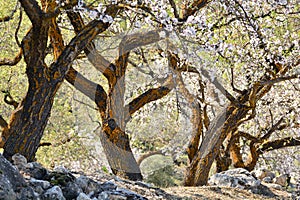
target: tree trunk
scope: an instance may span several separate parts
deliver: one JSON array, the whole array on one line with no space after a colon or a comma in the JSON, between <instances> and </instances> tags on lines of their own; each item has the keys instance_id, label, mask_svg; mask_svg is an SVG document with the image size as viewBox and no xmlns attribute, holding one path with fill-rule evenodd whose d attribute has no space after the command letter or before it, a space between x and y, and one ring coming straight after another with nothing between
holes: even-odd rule
<instances>
[{"instance_id":1,"label":"tree trunk","mask_svg":"<svg viewBox=\"0 0 300 200\"><path fill-rule=\"evenodd\" d=\"M46 52L50 24L54 22L40 7L35 1L24 0L20 0L21 4L30 20L33 26L23 39L21 47L26 65L26 72L28 79L29 85L26 96L20 104L12 116L8 126L9 137L4 146L4 151L3 155L10 160L15 153L19 153L26 157L29 162L33 161L45 128L49 118L55 95L71 65L78 55L99 33L104 31L109 27L110 23L97 20L93 20L82 29L80 33L75 36L66 47L61 54L51 66L47 66L44 61ZM114 16L118 11L117 6L111 6L106 11L107 14ZM54 36L51 40L55 39Z\"/></svg>"},{"instance_id":2,"label":"tree trunk","mask_svg":"<svg viewBox=\"0 0 300 200\"><path fill-rule=\"evenodd\" d=\"M212 164L214 160L218 154L219 148L226 136L225 130L223 130L224 123L226 120L227 110L223 110L213 122L212 120L210 127L208 131L205 135L200 147L198 151L187 170L187 173L185 177L184 184L186 186L192 186L205 185L207 182L210 169Z\"/></svg>"},{"instance_id":3,"label":"tree trunk","mask_svg":"<svg viewBox=\"0 0 300 200\"><path fill-rule=\"evenodd\" d=\"M9 160L15 153L19 153L25 156L29 162L34 161L35 155L37 150L45 128L47 124L52 106L54 97L56 92L56 87L51 89L51 85L45 81L41 81L40 85L34 85L30 84L27 95L23 101L16 110L12 120L10 124L9 135L10 135L4 146L4 156Z\"/></svg>"},{"instance_id":4,"label":"tree trunk","mask_svg":"<svg viewBox=\"0 0 300 200\"><path fill-rule=\"evenodd\" d=\"M227 136L231 131L235 130L238 125L239 121L245 118L250 108L242 107L237 107L231 104L229 104L215 119L210 125L209 129L205 135L200 147L190 166L187 168L187 172L184 183L187 186L198 186L207 184L210 169L213 162L215 160L219 153L220 148L223 142Z\"/></svg>"},{"instance_id":5,"label":"tree trunk","mask_svg":"<svg viewBox=\"0 0 300 200\"><path fill-rule=\"evenodd\" d=\"M142 180L142 177L140 169L135 159L130 147L129 138L127 134L119 128L113 119L109 119L103 126L102 131L100 135L101 143L103 147L108 161L113 173L118 176L132 180Z\"/></svg>"}]
</instances>

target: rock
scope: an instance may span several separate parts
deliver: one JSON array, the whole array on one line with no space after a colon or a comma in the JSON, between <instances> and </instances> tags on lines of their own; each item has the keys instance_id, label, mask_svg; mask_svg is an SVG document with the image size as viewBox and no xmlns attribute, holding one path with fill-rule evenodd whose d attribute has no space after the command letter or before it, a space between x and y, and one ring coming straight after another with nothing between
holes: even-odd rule
<instances>
[{"instance_id":1,"label":"rock","mask_svg":"<svg viewBox=\"0 0 300 200\"><path fill-rule=\"evenodd\" d=\"M263 182L268 183L272 183L273 179L272 181L271 177L266 177L262 179Z\"/></svg>"},{"instance_id":2,"label":"rock","mask_svg":"<svg viewBox=\"0 0 300 200\"><path fill-rule=\"evenodd\" d=\"M21 189L20 196L18 199L23 200L39 200L39 194L35 193L35 192L32 187L25 187Z\"/></svg>"},{"instance_id":3,"label":"rock","mask_svg":"<svg viewBox=\"0 0 300 200\"><path fill-rule=\"evenodd\" d=\"M54 172L50 172L45 178L45 180L49 181L51 184L55 185L59 185L64 187L65 186L70 182L75 182L76 178L76 177L72 175L72 174L68 172L69 173L65 173L53 171Z\"/></svg>"},{"instance_id":4,"label":"rock","mask_svg":"<svg viewBox=\"0 0 300 200\"><path fill-rule=\"evenodd\" d=\"M282 190L284 188L282 186L274 183L270 183L272 184L268 184L268 188L269 187L279 190Z\"/></svg>"},{"instance_id":5,"label":"rock","mask_svg":"<svg viewBox=\"0 0 300 200\"><path fill-rule=\"evenodd\" d=\"M114 183L110 181L107 181L102 184L100 186L103 191L108 190L115 190L117 187L118 186Z\"/></svg>"},{"instance_id":6,"label":"rock","mask_svg":"<svg viewBox=\"0 0 300 200\"><path fill-rule=\"evenodd\" d=\"M50 188L51 186L51 184L47 181L42 180L38 180L34 178L31 178L29 181L29 182L32 186L36 187L40 186L41 188L45 190Z\"/></svg>"},{"instance_id":7,"label":"rock","mask_svg":"<svg viewBox=\"0 0 300 200\"><path fill-rule=\"evenodd\" d=\"M258 180L248 171L242 168L237 168L218 173L216 174L211 177L210 178L208 182L211 185L224 186L231 187L248 190L255 194L261 194L266 196L273 197L275 196L274 193L265 186L261 184L260 180Z\"/></svg>"},{"instance_id":8,"label":"rock","mask_svg":"<svg viewBox=\"0 0 300 200\"><path fill-rule=\"evenodd\" d=\"M67 169L63 166L55 166L53 170L55 172L64 173L65 174L69 173L69 170Z\"/></svg>"},{"instance_id":9,"label":"rock","mask_svg":"<svg viewBox=\"0 0 300 200\"><path fill-rule=\"evenodd\" d=\"M280 185L284 187L288 184L287 183L288 176L284 174L285 175L281 175L277 177L275 177L274 182L276 184Z\"/></svg>"},{"instance_id":10,"label":"rock","mask_svg":"<svg viewBox=\"0 0 300 200\"><path fill-rule=\"evenodd\" d=\"M19 188L26 186L26 183L24 179L17 169L17 168L12 165L9 161L4 158L2 154L0 154L0 172L1 176L4 176L10 183L14 192L18 192Z\"/></svg>"},{"instance_id":11,"label":"rock","mask_svg":"<svg viewBox=\"0 0 300 200\"><path fill-rule=\"evenodd\" d=\"M10 182L7 177L1 174L0 175L0 200L16 200L17 197L15 192L14 192L12 184Z\"/></svg>"},{"instance_id":12,"label":"rock","mask_svg":"<svg viewBox=\"0 0 300 200\"><path fill-rule=\"evenodd\" d=\"M22 170L26 168L27 160L24 156L18 153L12 156L13 164L20 170Z\"/></svg>"},{"instance_id":13,"label":"rock","mask_svg":"<svg viewBox=\"0 0 300 200\"><path fill-rule=\"evenodd\" d=\"M125 200L127 199L127 197L122 195L122 194L115 192L109 191L105 191L101 193L98 197L98 199L105 200ZM129 199L135 199L133 198L128 198Z\"/></svg>"},{"instance_id":14,"label":"rock","mask_svg":"<svg viewBox=\"0 0 300 200\"><path fill-rule=\"evenodd\" d=\"M81 175L81 176L77 178L75 182L82 190L85 194L89 194L93 195L90 193L99 193L103 191L103 190L100 185L100 184L93 180L88 178L88 177Z\"/></svg>"},{"instance_id":15,"label":"rock","mask_svg":"<svg viewBox=\"0 0 300 200\"><path fill-rule=\"evenodd\" d=\"M117 194L124 195L126 198L127 199L143 200L145 200L147 199L142 196L134 192L127 190L123 188L117 188L116 190Z\"/></svg>"},{"instance_id":16,"label":"rock","mask_svg":"<svg viewBox=\"0 0 300 200\"><path fill-rule=\"evenodd\" d=\"M212 185L224 186L240 188L241 189L246 189L256 187L260 185L261 183L260 181L256 179L246 170L242 168L236 168L238 169L234 169L215 174L209 180L209 184Z\"/></svg>"},{"instance_id":17,"label":"rock","mask_svg":"<svg viewBox=\"0 0 300 200\"><path fill-rule=\"evenodd\" d=\"M90 200L92 199L88 197L90 196L85 195L87 194L81 193L77 196L76 200Z\"/></svg>"},{"instance_id":18,"label":"rock","mask_svg":"<svg viewBox=\"0 0 300 200\"><path fill-rule=\"evenodd\" d=\"M275 174L269 170L265 169L259 169L261 170L257 170L253 172L255 176L256 177L261 180L262 180L266 177L271 177L269 178L273 179L275 178Z\"/></svg>"},{"instance_id":19,"label":"rock","mask_svg":"<svg viewBox=\"0 0 300 200\"><path fill-rule=\"evenodd\" d=\"M68 182L66 186L62 188L62 190L64 197L68 200L76 199L81 192L82 194L82 190L76 183L72 182Z\"/></svg>"},{"instance_id":20,"label":"rock","mask_svg":"<svg viewBox=\"0 0 300 200\"><path fill-rule=\"evenodd\" d=\"M59 186L55 186L49 189L42 195L42 199L45 200L66 200L64 196L63 195L61 188Z\"/></svg>"},{"instance_id":21,"label":"rock","mask_svg":"<svg viewBox=\"0 0 300 200\"><path fill-rule=\"evenodd\" d=\"M15 155L14 159L22 169L22 174L20 174L16 167L12 165L0 154L0 200L72 200L111 200L116 199L120 200L125 199L139 200L154 199L181 199L180 197L167 193L159 188L155 188L148 184L143 182L137 182L126 180L112 176L95 173L92 178L82 175L74 175L64 168L59 168L52 172L47 170L37 163L26 163L26 160L20 155ZM253 193L258 194L262 194L269 197L274 197L274 195L268 187L269 184L263 185L245 169L234 169L216 174L210 178L209 183L213 185L236 187L242 189L249 190ZM271 177L265 177L263 181L270 181ZM273 184L277 188L284 188L277 184ZM25 175L26 179L23 178Z\"/></svg>"},{"instance_id":22,"label":"rock","mask_svg":"<svg viewBox=\"0 0 300 200\"><path fill-rule=\"evenodd\" d=\"M26 166L26 174L27 174L31 177L35 178L36 179L42 180L48 175L48 171L43 167L42 168L41 164L34 162L30 163L29 162Z\"/></svg>"}]
</instances>

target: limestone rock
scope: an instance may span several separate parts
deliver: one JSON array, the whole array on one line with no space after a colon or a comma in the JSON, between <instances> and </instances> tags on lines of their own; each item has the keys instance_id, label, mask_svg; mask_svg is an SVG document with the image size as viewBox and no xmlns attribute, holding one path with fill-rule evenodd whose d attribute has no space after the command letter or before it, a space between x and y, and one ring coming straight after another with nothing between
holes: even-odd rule
<instances>
[{"instance_id":1,"label":"limestone rock","mask_svg":"<svg viewBox=\"0 0 300 200\"><path fill-rule=\"evenodd\" d=\"M72 199L76 199L81 192L82 194L82 190L76 183L72 182L68 182L66 186L62 188L62 191L64 196L67 200L70 199L70 200Z\"/></svg>"},{"instance_id":2,"label":"limestone rock","mask_svg":"<svg viewBox=\"0 0 300 200\"><path fill-rule=\"evenodd\" d=\"M273 181L271 177L266 177L262 179L263 182L268 183L272 183L272 181Z\"/></svg>"},{"instance_id":3,"label":"limestone rock","mask_svg":"<svg viewBox=\"0 0 300 200\"><path fill-rule=\"evenodd\" d=\"M20 170L22 170L26 168L27 160L24 156L18 153L12 156L13 164Z\"/></svg>"},{"instance_id":4,"label":"limestone rock","mask_svg":"<svg viewBox=\"0 0 300 200\"><path fill-rule=\"evenodd\" d=\"M63 195L61 188L59 186L55 186L49 189L42 195L42 199L45 200L66 200L64 196Z\"/></svg>"},{"instance_id":5,"label":"limestone rock","mask_svg":"<svg viewBox=\"0 0 300 200\"><path fill-rule=\"evenodd\" d=\"M0 200L16 200L17 196L16 198L16 193L14 192L12 184L10 182L7 177L1 174L0 175Z\"/></svg>"},{"instance_id":6,"label":"limestone rock","mask_svg":"<svg viewBox=\"0 0 300 200\"><path fill-rule=\"evenodd\" d=\"M261 183L260 181L256 179L246 170L242 168L236 168L238 169L234 169L215 174L209 180L209 184L212 185L224 186L240 188L241 189L245 189L259 186Z\"/></svg>"},{"instance_id":7,"label":"limestone rock","mask_svg":"<svg viewBox=\"0 0 300 200\"><path fill-rule=\"evenodd\" d=\"M274 183L280 185L284 187L288 184L287 183L288 176L284 174L285 175L281 175L276 177L275 176Z\"/></svg>"},{"instance_id":8,"label":"limestone rock","mask_svg":"<svg viewBox=\"0 0 300 200\"><path fill-rule=\"evenodd\" d=\"M25 187L23 188L22 188L19 194L19 195L18 199L23 200L23 199L26 200L24 199L29 200L39 200L39 194L35 192L33 188L31 187Z\"/></svg>"},{"instance_id":9,"label":"limestone rock","mask_svg":"<svg viewBox=\"0 0 300 200\"><path fill-rule=\"evenodd\" d=\"M269 178L273 179L275 178L275 174L269 170L265 169L261 169L254 171L255 178L256 176L258 179L262 180L266 177L271 177Z\"/></svg>"},{"instance_id":10,"label":"limestone rock","mask_svg":"<svg viewBox=\"0 0 300 200\"><path fill-rule=\"evenodd\" d=\"M211 185L224 186L231 187L248 190L255 194L260 194L271 197L275 196L272 191L268 189L269 188L261 184L261 181L256 179L250 172L242 168L237 168L218 173L216 174L211 177L210 178L208 182Z\"/></svg>"},{"instance_id":11,"label":"limestone rock","mask_svg":"<svg viewBox=\"0 0 300 200\"><path fill-rule=\"evenodd\" d=\"M0 154L0 173L2 177L3 178L8 180L12 186L12 188L16 193L19 189L19 188L23 187L27 184L26 183L24 179L19 172L16 167L12 165L9 161L4 158L2 154Z\"/></svg>"},{"instance_id":12,"label":"limestone rock","mask_svg":"<svg viewBox=\"0 0 300 200\"><path fill-rule=\"evenodd\" d=\"M91 198L89 196L84 193L80 193L77 197L76 200L91 200Z\"/></svg>"}]
</instances>

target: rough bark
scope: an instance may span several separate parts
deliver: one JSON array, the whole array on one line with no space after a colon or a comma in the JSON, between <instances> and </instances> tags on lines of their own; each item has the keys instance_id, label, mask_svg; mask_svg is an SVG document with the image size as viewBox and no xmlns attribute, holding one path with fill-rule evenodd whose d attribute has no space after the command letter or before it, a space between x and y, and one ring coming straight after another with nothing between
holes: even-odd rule
<instances>
[{"instance_id":1,"label":"rough bark","mask_svg":"<svg viewBox=\"0 0 300 200\"><path fill-rule=\"evenodd\" d=\"M135 99L127 105L124 105L125 82L124 80L128 63L128 59L130 51L135 48L156 42L160 40L159 32L165 30L157 30L144 33L138 33L130 35L124 37L119 45L119 54L114 64L109 62L99 54L92 43L85 49L85 53L92 64L98 70L107 78L109 87L108 93L106 99L102 98L101 104L105 105L105 111L101 115L103 124L103 128L100 134L101 143L104 148L105 153L114 174L135 180L139 180L142 178L141 173L130 147L130 143L128 135L125 133L126 123L135 112L147 103L161 98L166 95L172 90L173 86L170 82L169 77L161 87L150 89ZM89 84L84 84L84 78L77 75L78 81L74 84L75 73L72 67L67 76L67 80L77 88L84 93L84 89L80 89L93 85L92 83ZM75 32L79 32L84 26L83 21L78 13L68 12L68 16L74 28ZM99 95L95 95L95 98L101 99ZM100 101L96 101L99 108ZM85 83L89 82L85 80Z\"/></svg>"},{"instance_id":2,"label":"rough bark","mask_svg":"<svg viewBox=\"0 0 300 200\"><path fill-rule=\"evenodd\" d=\"M114 174L132 180L142 180L142 177L140 169L133 155L130 145L128 135L118 127L116 123L113 119L109 119L108 121L103 124L102 132L100 133L100 137L103 148L108 160L110 166Z\"/></svg>"},{"instance_id":3,"label":"rough bark","mask_svg":"<svg viewBox=\"0 0 300 200\"><path fill-rule=\"evenodd\" d=\"M8 124L4 118L0 115L0 123L1 131L0 144L0 148L3 148L6 140L7 140L8 136Z\"/></svg>"},{"instance_id":4,"label":"rough bark","mask_svg":"<svg viewBox=\"0 0 300 200\"><path fill-rule=\"evenodd\" d=\"M204 139L201 144L201 145L193 159L190 165L187 169L187 173L184 181L184 185L188 186L205 185L207 182L208 176L212 163L217 155L221 144L226 136L226 131L223 127L224 122L226 121L229 114L226 107L211 123L209 129L205 135Z\"/></svg>"},{"instance_id":5,"label":"rough bark","mask_svg":"<svg viewBox=\"0 0 300 200\"><path fill-rule=\"evenodd\" d=\"M19 153L25 156L28 161L33 161L46 125L48 121L53 103L54 97L72 63L77 56L95 37L99 33L107 29L110 24L95 20L91 22L75 37L71 41L58 58L50 67L46 66L44 59L45 59L49 28L51 23L51 18L47 17L46 13L42 11L36 1L32 0L20 0L21 4L32 23L33 26L22 41L22 52L27 66L26 69L29 85L26 96L12 115L11 119L8 126L9 130L9 137L4 146L4 156L10 160L15 153ZM107 12L112 15L117 12L117 7L110 7Z\"/></svg>"}]
</instances>

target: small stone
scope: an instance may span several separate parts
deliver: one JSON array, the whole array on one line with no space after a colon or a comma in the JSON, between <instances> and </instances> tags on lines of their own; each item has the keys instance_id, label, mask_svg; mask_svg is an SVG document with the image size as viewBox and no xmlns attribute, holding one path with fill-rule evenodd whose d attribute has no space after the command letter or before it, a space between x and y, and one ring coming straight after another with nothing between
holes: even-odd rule
<instances>
[{"instance_id":1,"label":"small stone","mask_svg":"<svg viewBox=\"0 0 300 200\"><path fill-rule=\"evenodd\" d=\"M268 187L273 188L278 190L282 190L283 189L282 186L274 183L273 184L269 184Z\"/></svg>"},{"instance_id":2,"label":"small stone","mask_svg":"<svg viewBox=\"0 0 300 200\"><path fill-rule=\"evenodd\" d=\"M27 160L24 156L18 153L12 156L13 163L16 167L17 166L18 169L21 170L26 168Z\"/></svg>"},{"instance_id":3,"label":"small stone","mask_svg":"<svg viewBox=\"0 0 300 200\"><path fill-rule=\"evenodd\" d=\"M39 198L39 194L35 193L35 192L32 187L25 187L21 189L20 196L18 199L21 199L24 200L22 199L26 200L24 199L29 200L38 200Z\"/></svg>"},{"instance_id":4,"label":"small stone","mask_svg":"<svg viewBox=\"0 0 300 200\"><path fill-rule=\"evenodd\" d=\"M259 169L261 170L256 170L254 173L257 178L261 180L262 180L266 177L271 177L269 178L273 179L275 178L275 174L269 170L265 169Z\"/></svg>"},{"instance_id":5,"label":"small stone","mask_svg":"<svg viewBox=\"0 0 300 200\"><path fill-rule=\"evenodd\" d=\"M95 181L85 176L82 176L78 177L75 181L75 182L82 190L85 194L90 194L91 192L95 193L95 191L100 193L100 192L104 191L101 189L101 185Z\"/></svg>"},{"instance_id":6,"label":"small stone","mask_svg":"<svg viewBox=\"0 0 300 200\"><path fill-rule=\"evenodd\" d=\"M145 200L147 199L138 194L129 190L122 188L117 188L116 190L117 194L121 194L119 195L127 197L124 199L134 199Z\"/></svg>"},{"instance_id":7,"label":"small stone","mask_svg":"<svg viewBox=\"0 0 300 200\"><path fill-rule=\"evenodd\" d=\"M40 186L36 186L35 188L34 186L34 191L39 194L40 194L40 195L44 193L44 189Z\"/></svg>"},{"instance_id":8,"label":"small stone","mask_svg":"<svg viewBox=\"0 0 300 200\"><path fill-rule=\"evenodd\" d=\"M76 179L75 182L79 187L82 187L80 188L84 191L87 189L88 185L88 183L89 179L85 176L82 175Z\"/></svg>"},{"instance_id":9,"label":"small stone","mask_svg":"<svg viewBox=\"0 0 300 200\"><path fill-rule=\"evenodd\" d=\"M84 193L80 193L77 197L76 200L91 200L91 198L85 194Z\"/></svg>"},{"instance_id":10,"label":"small stone","mask_svg":"<svg viewBox=\"0 0 300 200\"><path fill-rule=\"evenodd\" d=\"M44 197L41 199L46 200L65 200L65 196L64 198L61 188L57 186L55 186L49 189L42 195Z\"/></svg>"},{"instance_id":11,"label":"small stone","mask_svg":"<svg viewBox=\"0 0 300 200\"><path fill-rule=\"evenodd\" d=\"M47 181L42 180L38 180L34 178L31 178L29 181L30 184L35 187L39 186L44 189L45 189L45 190L50 188L51 184Z\"/></svg>"},{"instance_id":12,"label":"small stone","mask_svg":"<svg viewBox=\"0 0 300 200\"><path fill-rule=\"evenodd\" d=\"M284 187L288 184L287 183L288 176L284 174L285 175L281 175L277 177L275 177L274 182L276 184L280 185Z\"/></svg>"},{"instance_id":13,"label":"small stone","mask_svg":"<svg viewBox=\"0 0 300 200\"><path fill-rule=\"evenodd\" d=\"M228 170L220 173L218 173L209 178L209 183L210 185L214 185L223 186L234 187L242 189L251 188L259 186L261 184L259 180L255 179L251 174L251 173L246 170L241 168L237 168L237 169Z\"/></svg>"},{"instance_id":14,"label":"small stone","mask_svg":"<svg viewBox=\"0 0 300 200\"><path fill-rule=\"evenodd\" d=\"M61 173L69 173L69 170L67 169L63 166L55 166L53 170L53 171Z\"/></svg>"},{"instance_id":15,"label":"small stone","mask_svg":"<svg viewBox=\"0 0 300 200\"><path fill-rule=\"evenodd\" d=\"M101 189L104 191L109 190L113 190L117 188L117 185L114 183L110 181L108 181L100 185Z\"/></svg>"},{"instance_id":16,"label":"small stone","mask_svg":"<svg viewBox=\"0 0 300 200\"><path fill-rule=\"evenodd\" d=\"M68 182L66 186L62 188L62 190L63 194L66 199L76 199L81 192L82 194L82 190L76 183L72 182Z\"/></svg>"},{"instance_id":17,"label":"small stone","mask_svg":"<svg viewBox=\"0 0 300 200\"><path fill-rule=\"evenodd\" d=\"M32 177L36 179L38 179L43 180L48 173L48 171L38 163L34 162L32 163L28 163L26 166L27 169L26 172L28 174Z\"/></svg>"},{"instance_id":18,"label":"small stone","mask_svg":"<svg viewBox=\"0 0 300 200\"><path fill-rule=\"evenodd\" d=\"M272 181L273 181L271 177L265 177L265 179L264 177L262 181L266 183L272 183Z\"/></svg>"}]
</instances>

